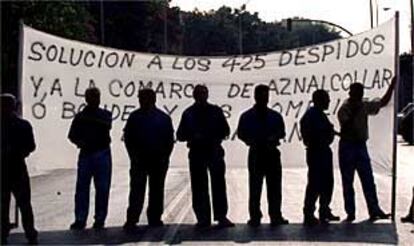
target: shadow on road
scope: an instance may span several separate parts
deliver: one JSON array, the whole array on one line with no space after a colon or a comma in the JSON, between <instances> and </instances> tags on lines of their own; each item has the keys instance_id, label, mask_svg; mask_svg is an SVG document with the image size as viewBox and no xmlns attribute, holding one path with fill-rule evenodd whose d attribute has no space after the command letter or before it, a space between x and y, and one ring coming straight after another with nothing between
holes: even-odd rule
<instances>
[{"instance_id":1,"label":"shadow on road","mask_svg":"<svg viewBox=\"0 0 414 246\"><path fill-rule=\"evenodd\" d=\"M245 243L258 241L263 242L291 241L295 242L344 242L367 243L398 244L398 239L395 224L387 223L382 224L378 223L363 222L354 224L347 224L343 223L337 224L324 225L313 227L305 227L301 224L293 224L276 227L270 227L267 223L258 228L251 228L245 224L237 224L235 228L219 229L213 227L208 229L199 229L189 224L171 224L158 228L150 228L146 226L139 226L135 232L129 233L124 232L121 227L109 227L103 230L97 231L92 229L76 232L68 230L58 231L41 231L39 235L39 244L118 244L136 242L147 242L171 244L179 244L183 242L228 242ZM15 233L10 236L9 242L13 244L25 243L24 233Z\"/></svg>"}]
</instances>

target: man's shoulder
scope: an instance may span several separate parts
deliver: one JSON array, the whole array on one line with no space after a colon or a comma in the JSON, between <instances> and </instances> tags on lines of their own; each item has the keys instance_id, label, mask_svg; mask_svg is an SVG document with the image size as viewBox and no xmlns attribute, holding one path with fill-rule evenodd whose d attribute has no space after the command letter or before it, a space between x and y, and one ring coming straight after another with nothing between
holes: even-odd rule
<instances>
[{"instance_id":1,"label":"man's shoulder","mask_svg":"<svg viewBox=\"0 0 414 246\"><path fill-rule=\"evenodd\" d=\"M140 116L142 114L142 110L139 108L131 112L128 118L128 120L135 119L135 118Z\"/></svg>"},{"instance_id":2,"label":"man's shoulder","mask_svg":"<svg viewBox=\"0 0 414 246\"><path fill-rule=\"evenodd\" d=\"M251 117L255 112L255 111L254 107L252 107L248 109L243 112L242 111L241 117L245 118L247 117Z\"/></svg>"},{"instance_id":3,"label":"man's shoulder","mask_svg":"<svg viewBox=\"0 0 414 246\"><path fill-rule=\"evenodd\" d=\"M283 118L281 114L275 110L270 108L268 110L269 114L271 117L276 119L283 120Z\"/></svg>"},{"instance_id":4,"label":"man's shoulder","mask_svg":"<svg viewBox=\"0 0 414 246\"><path fill-rule=\"evenodd\" d=\"M112 112L108 110L103 108L99 108L99 114L101 114L104 118L111 119L112 117Z\"/></svg>"},{"instance_id":5,"label":"man's shoulder","mask_svg":"<svg viewBox=\"0 0 414 246\"><path fill-rule=\"evenodd\" d=\"M102 113L107 115L111 115L112 114L111 111L108 110L104 108L99 108L98 110Z\"/></svg>"},{"instance_id":6,"label":"man's shoulder","mask_svg":"<svg viewBox=\"0 0 414 246\"><path fill-rule=\"evenodd\" d=\"M350 106L350 104L349 99L345 99L341 105L340 106L338 110L338 115L342 112L349 110Z\"/></svg>"},{"instance_id":7,"label":"man's shoulder","mask_svg":"<svg viewBox=\"0 0 414 246\"><path fill-rule=\"evenodd\" d=\"M219 113L220 115L223 111L222 108L215 104L208 104L209 109L214 113Z\"/></svg>"},{"instance_id":8,"label":"man's shoulder","mask_svg":"<svg viewBox=\"0 0 414 246\"><path fill-rule=\"evenodd\" d=\"M172 118L167 114L167 113L162 110L158 108L155 108L155 111L157 115L163 119L164 119L168 120Z\"/></svg>"},{"instance_id":9,"label":"man's shoulder","mask_svg":"<svg viewBox=\"0 0 414 246\"><path fill-rule=\"evenodd\" d=\"M301 122L304 121L308 120L315 112L315 111L313 107L311 107L307 109L301 118Z\"/></svg>"},{"instance_id":10,"label":"man's shoulder","mask_svg":"<svg viewBox=\"0 0 414 246\"><path fill-rule=\"evenodd\" d=\"M21 128L27 129L31 129L32 127L31 123L27 120L17 116L15 119L16 124Z\"/></svg>"},{"instance_id":11,"label":"man's shoulder","mask_svg":"<svg viewBox=\"0 0 414 246\"><path fill-rule=\"evenodd\" d=\"M193 104L191 105L186 108L185 109L183 112L184 113L190 113L195 109L195 105Z\"/></svg>"}]
</instances>

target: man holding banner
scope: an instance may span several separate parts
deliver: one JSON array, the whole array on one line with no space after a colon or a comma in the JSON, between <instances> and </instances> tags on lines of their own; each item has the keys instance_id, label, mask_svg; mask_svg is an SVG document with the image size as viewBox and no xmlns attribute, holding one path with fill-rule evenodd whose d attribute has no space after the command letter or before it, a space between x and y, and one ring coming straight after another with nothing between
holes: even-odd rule
<instances>
[{"instance_id":1,"label":"man holding banner","mask_svg":"<svg viewBox=\"0 0 414 246\"><path fill-rule=\"evenodd\" d=\"M240 118L237 132L238 136L245 144L249 146L248 165L249 175L249 207L250 219L247 223L254 228L260 225L262 214L260 208L260 202L263 183L263 179L266 177L269 215L271 221L271 225L274 226L281 224L288 224L288 220L284 219L281 212L282 190L282 179L280 151L276 147L280 145L280 140L285 137L285 126L282 116L277 112L267 107L269 99L269 87L265 85L259 85L255 87L254 96L256 103L252 108L242 114Z\"/></svg>"},{"instance_id":2,"label":"man holding banner","mask_svg":"<svg viewBox=\"0 0 414 246\"><path fill-rule=\"evenodd\" d=\"M228 205L227 201L225 173L224 150L220 143L229 136L230 129L222 109L215 105L208 103L208 90L206 86L202 85L196 85L193 91L193 95L195 103L184 111L177 132L177 139L180 141L186 141L189 148L189 161L191 181L193 208L198 221L197 226L203 228L210 226L211 222L211 215L208 179L208 170L210 174L211 183L214 220L218 222L218 227L231 227L235 225L227 218Z\"/></svg>"},{"instance_id":3,"label":"man holding banner","mask_svg":"<svg viewBox=\"0 0 414 246\"><path fill-rule=\"evenodd\" d=\"M342 179L344 200L345 202L345 209L348 216L346 220L349 222L355 221L355 203L353 183L355 172L356 171L360 178L370 217L370 220L385 219L389 218L391 214L387 214L380 208L377 195L370 159L367 148L366 142L368 139L368 116L377 114L381 108L387 105L391 98L396 81L395 76L383 97L379 100L367 101L363 100L364 92L364 85L360 83L354 83L350 85L349 97L340 108L338 112L338 117L341 128L341 138L339 144L339 162Z\"/></svg>"},{"instance_id":4,"label":"man holding banner","mask_svg":"<svg viewBox=\"0 0 414 246\"><path fill-rule=\"evenodd\" d=\"M333 126L324 112L329 108L330 100L329 95L325 90L319 89L314 92L312 96L313 106L306 111L300 122L301 132L306 149L306 158L308 166L308 183L306 189L304 209L304 225L313 225L321 223L326 223L330 221L337 221L341 219L337 216L334 216L331 212L330 205L332 198L334 185L333 160L332 151L330 147L335 137L335 131ZM319 197L319 220L314 217L315 203Z\"/></svg>"},{"instance_id":5,"label":"man holding banner","mask_svg":"<svg viewBox=\"0 0 414 246\"><path fill-rule=\"evenodd\" d=\"M99 108L100 102L100 92L98 88L93 87L87 89L85 93L85 99L87 106L75 116L69 131L69 140L77 146L80 150L78 162L78 169L76 185L75 202L75 221L69 228L73 230L83 230L86 226L89 209L90 183L93 177L96 191L95 205L95 221L92 228L101 229L104 227L105 221L108 211L108 204L111 181L111 175L112 165L110 145L111 140L110 136L110 132L112 125L112 120L111 113L104 109Z\"/></svg>"},{"instance_id":6,"label":"man holding banner","mask_svg":"<svg viewBox=\"0 0 414 246\"><path fill-rule=\"evenodd\" d=\"M147 179L149 184L147 216L149 225L154 227L163 225L162 217L164 202L164 190L165 180L169 164L170 157L174 144L174 131L171 118L165 113L155 106L156 95L153 89L143 89L139 91L139 100L140 108L131 113L124 128L124 140L127 151L131 161L130 176L130 184L129 205L127 211L127 220L123 227L127 231L131 231L135 228L140 216L144 202Z\"/></svg>"}]
</instances>

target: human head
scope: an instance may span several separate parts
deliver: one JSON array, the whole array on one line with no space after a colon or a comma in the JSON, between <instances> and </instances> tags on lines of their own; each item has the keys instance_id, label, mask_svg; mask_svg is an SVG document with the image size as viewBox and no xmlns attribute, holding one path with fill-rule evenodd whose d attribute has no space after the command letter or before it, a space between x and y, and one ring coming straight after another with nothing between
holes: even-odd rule
<instances>
[{"instance_id":1,"label":"human head","mask_svg":"<svg viewBox=\"0 0 414 246\"><path fill-rule=\"evenodd\" d=\"M0 95L1 101L1 110L2 116L6 116L6 117L11 115L15 112L16 106L16 101L15 97L12 94L6 93Z\"/></svg>"},{"instance_id":2,"label":"human head","mask_svg":"<svg viewBox=\"0 0 414 246\"><path fill-rule=\"evenodd\" d=\"M255 87L254 95L255 101L257 106L262 107L267 107L268 101L269 103L269 87L266 85L261 84Z\"/></svg>"},{"instance_id":3,"label":"human head","mask_svg":"<svg viewBox=\"0 0 414 246\"><path fill-rule=\"evenodd\" d=\"M141 89L139 92L139 102L140 106L142 109L147 110L151 108L155 105L156 100L156 96L155 91L149 88L144 88L146 89Z\"/></svg>"},{"instance_id":4,"label":"human head","mask_svg":"<svg viewBox=\"0 0 414 246\"><path fill-rule=\"evenodd\" d=\"M204 85L198 84L200 85L196 85L193 91L193 97L196 103L200 104L204 104L207 103L208 95L208 88Z\"/></svg>"},{"instance_id":5,"label":"human head","mask_svg":"<svg viewBox=\"0 0 414 246\"><path fill-rule=\"evenodd\" d=\"M363 97L364 93L364 88L362 84L357 82L350 85L350 87L349 96L352 101L361 101Z\"/></svg>"},{"instance_id":6,"label":"human head","mask_svg":"<svg viewBox=\"0 0 414 246\"><path fill-rule=\"evenodd\" d=\"M328 109L330 101L329 95L325 90L321 89L319 89L314 92L312 96L312 100L315 107L320 109L324 110Z\"/></svg>"},{"instance_id":7,"label":"human head","mask_svg":"<svg viewBox=\"0 0 414 246\"><path fill-rule=\"evenodd\" d=\"M85 92L85 100L88 106L94 108L98 108L100 104L100 91L98 88L94 87L89 87Z\"/></svg>"}]
</instances>

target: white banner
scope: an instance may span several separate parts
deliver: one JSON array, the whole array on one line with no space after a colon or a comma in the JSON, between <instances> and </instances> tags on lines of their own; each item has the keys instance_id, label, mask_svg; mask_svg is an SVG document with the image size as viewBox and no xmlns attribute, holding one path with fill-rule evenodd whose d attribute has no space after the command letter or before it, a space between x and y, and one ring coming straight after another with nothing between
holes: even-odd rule
<instances>
[{"instance_id":1,"label":"white banner","mask_svg":"<svg viewBox=\"0 0 414 246\"><path fill-rule=\"evenodd\" d=\"M193 103L192 90L195 84L202 83L208 86L210 93L209 101L222 107L233 131L231 137L225 144L227 167L245 167L247 162L247 147L234 136L240 114L254 105L253 94L255 85L260 83L270 85L270 99L269 106L282 114L287 130L285 140L280 147L282 155L282 166L287 167L306 167L304 148L299 131L298 122L310 103L311 95L317 89L322 88L330 92L331 104L327 112L337 131L340 129L336 115L339 107L347 96L350 83L361 82L365 87L365 95L370 98L383 96L394 75L395 37L395 18L378 28L351 37L322 44L278 52L220 57L205 57L175 56L124 51L61 38L25 26L23 30L22 79L23 115L33 124L37 148L28 160L31 171L40 171L61 168L76 168L77 148L66 139L71 121L75 114L84 106L84 90L90 86L96 86L102 91L101 105L113 113L112 148L114 165L130 165L122 140L122 130L130 113L138 107L138 90L143 87L151 87L157 92L157 106L171 115L176 129L184 109ZM376 116L370 118L370 138L368 142L374 169L391 173L394 106L392 102ZM184 143L176 143L171 161L172 166L187 166L187 150ZM336 167L338 138L333 145Z\"/></svg>"}]
</instances>

